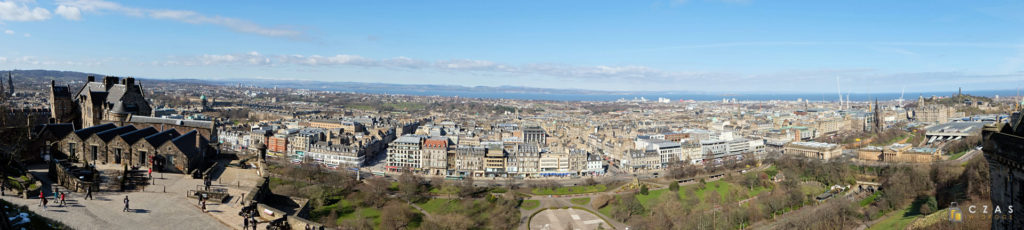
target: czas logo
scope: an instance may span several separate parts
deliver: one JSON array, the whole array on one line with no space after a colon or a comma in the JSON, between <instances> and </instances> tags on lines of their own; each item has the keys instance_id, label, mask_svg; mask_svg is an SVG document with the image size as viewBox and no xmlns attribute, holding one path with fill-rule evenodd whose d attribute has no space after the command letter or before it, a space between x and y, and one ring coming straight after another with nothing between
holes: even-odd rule
<instances>
[{"instance_id":1,"label":"czas logo","mask_svg":"<svg viewBox=\"0 0 1024 230\"><path fill-rule=\"evenodd\" d=\"M949 212L947 216L948 220L954 222L961 222L963 221L962 217L963 213L961 209L958 207L958 203L956 202L952 202L950 207L948 208Z\"/></svg>"}]
</instances>

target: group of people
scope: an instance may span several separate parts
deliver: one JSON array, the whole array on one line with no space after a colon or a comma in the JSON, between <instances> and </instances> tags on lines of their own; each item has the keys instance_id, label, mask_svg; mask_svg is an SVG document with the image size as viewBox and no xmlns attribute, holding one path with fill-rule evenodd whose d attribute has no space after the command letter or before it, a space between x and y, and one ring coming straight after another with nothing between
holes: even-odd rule
<instances>
[{"instance_id":1,"label":"group of people","mask_svg":"<svg viewBox=\"0 0 1024 230\"><path fill-rule=\"evenodd\" d=\"M57 201L61 208L62 207L66 206L66 195L64 192L60 192L59 189L55 189L53 193L53 197L54 201ZM44 209L46 209L47 205L49 202L46 195L43 191L40 191L39 197L40 199L40 206Z\"/></svg>"},{"instance_id":2,"label":"group of people","mask_svg":"<svg viewBox=\"0 0 1024 230\"><path fill-rule=\"evenodd\" d=\"M248 230L251 226L253 230L257 230L258 223L260 223L256 220L256 216L255 213L247 213L243 215L243 230Z\"/></svg>"}]
</instances>

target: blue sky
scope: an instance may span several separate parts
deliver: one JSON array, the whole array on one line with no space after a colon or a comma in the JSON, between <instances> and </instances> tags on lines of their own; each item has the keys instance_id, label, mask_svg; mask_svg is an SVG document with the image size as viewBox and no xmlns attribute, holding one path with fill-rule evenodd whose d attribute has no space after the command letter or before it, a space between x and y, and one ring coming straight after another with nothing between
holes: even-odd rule
<instances>
[{"instance_id":1,"label":"blue sky","mask_svg":"<svg viewBox=\"0 0 1024 230\"><path fill-rule=\"evenodd\" d=\"M285 2L281 1L214 2L210 1L0 0L0 69L52 69L155 78L188 78L211 79L255 78L484 86L515 86L582 89L723 92L836 92L837 77L844 92L856 93L950 91L962 86L965 90L1010 89L1024 86L1024 7L1024 3L1012 1L774 1L743 0L627 1L332 1Z\"/></svg>"}]
</instances>

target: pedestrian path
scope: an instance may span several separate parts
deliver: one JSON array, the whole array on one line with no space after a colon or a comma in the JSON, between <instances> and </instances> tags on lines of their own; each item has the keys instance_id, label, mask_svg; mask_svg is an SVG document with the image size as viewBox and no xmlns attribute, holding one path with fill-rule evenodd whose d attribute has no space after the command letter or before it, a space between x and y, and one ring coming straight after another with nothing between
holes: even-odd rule
<instances>
[{"instance_id":1,"label":"pedestrian path","mask_svg":"<svg viewBox=\"0 0 1024 230\"><path fill-rule=\"evenodd\" d=\"M61 222L75 229L229 229L233 228L202 212L185 198L184 189L189 187L193 183L191 179L179 174L166 174L163 179L156 179L156 183L166 185L167 193L148 188L146 192L94 192L94 199L84 200L85 193L68 193L66 198L67 206L62 207L54 206L52 202L45 208L38 206L39 202L38 196L32 196L32 199L25 199L9 194L0 198L14 204L27 206L32 211L38 214ZM34 167L29 171L44 184L43 193L52 194L51 182L46 179L46 167ZM121 212L124 206L123 199L127 195L130 200L130 212ZM60 191L70 191L61 187Z\"/></svg>"}]
</instances>

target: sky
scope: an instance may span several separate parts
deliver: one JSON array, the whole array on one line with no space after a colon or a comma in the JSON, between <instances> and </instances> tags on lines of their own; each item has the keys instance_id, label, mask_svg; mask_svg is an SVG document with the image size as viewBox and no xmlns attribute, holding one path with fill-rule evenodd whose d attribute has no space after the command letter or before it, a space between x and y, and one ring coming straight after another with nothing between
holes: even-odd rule
<instances>
[{"instance_id":1,"label":"sky","mask_svg":"<svg viewBox=\"0 0 1024 230\"><path fill-rule=\"evenodd\" d=\"M214 1L0 0L0 69L51 69L147 78L240 79L272 79L478 86L508 86L625 91L832 93L930 92L935 91L1014 89L1024 86L1024 16L1024 1L790 1L734 0L579 1L249 1Z\"/></svg>"}]
</instances>

